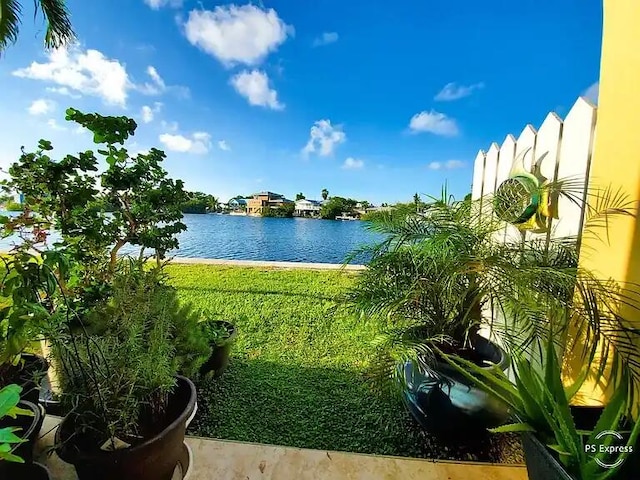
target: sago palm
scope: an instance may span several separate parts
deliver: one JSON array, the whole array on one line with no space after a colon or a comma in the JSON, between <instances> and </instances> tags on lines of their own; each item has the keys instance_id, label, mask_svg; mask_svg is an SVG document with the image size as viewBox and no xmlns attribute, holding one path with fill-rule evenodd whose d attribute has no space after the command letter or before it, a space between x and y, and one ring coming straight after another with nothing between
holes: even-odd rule
<instances>
[{"instance_id":1,"label":"sago palm","mask_svg":"<svg viewBox=\"0 0 640 480\"><path fill-rule=\"evenodd\" d=\"M44 41L46 48L57 48L65 45L72 41L75 37L65 0L34 0L34 18L40 12L43 14L46 25L46 31ZM0 55L5 51L8 46L15 43L18 38L21 19L23 12L23 1L15 0L0 0Z\"/></svg>"}]
</instances>

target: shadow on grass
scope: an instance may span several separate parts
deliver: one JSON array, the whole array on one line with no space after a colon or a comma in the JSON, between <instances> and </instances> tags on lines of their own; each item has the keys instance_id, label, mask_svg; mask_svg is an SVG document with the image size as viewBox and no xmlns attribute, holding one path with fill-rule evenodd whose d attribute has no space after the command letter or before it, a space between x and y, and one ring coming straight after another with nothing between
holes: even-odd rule
<instances>
[{"instance_id":1,"label":"shadow on grass","mask_svg":"<svg viewBox=\"0 0 640 480\"><path fill-rule=\"evenodd\" d=\"M191 292L202 292L203 294L220 293L236 294L261 295L289 296L294 297L313 298L319 300L336 301L337 297L322 295L312 292L306 293L302 293L280 290L269 290L246 288L239 289L227 288L197 287L191 286L179 286L179 290Z\"/></svg>"},{"instance_id":2,"label":"shadow on grass","mask_svg":"<svg viewBox=\"0 0 640 480\"><path fill-rule=\"evenodd\" d=\"M519 440L513 435L488 435L446 443L422 431L407 414L399 400L391 397L382 398L372 393L361 374L338 369L287 365L259 360L232 359L230 366L220 379L201 379L198 383L198 413L190 428L189 434L232 440L307 448L375 454L458 460L512 463L522 462Z\"/></svg>"}]
</instances>

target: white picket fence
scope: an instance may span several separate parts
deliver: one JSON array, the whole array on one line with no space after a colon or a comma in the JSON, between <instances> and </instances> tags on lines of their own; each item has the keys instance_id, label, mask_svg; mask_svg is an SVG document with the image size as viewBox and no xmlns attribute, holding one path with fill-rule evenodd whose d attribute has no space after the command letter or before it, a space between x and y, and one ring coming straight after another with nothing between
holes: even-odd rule
<instances>
[{"instance_id":1,"label":"white picket fence","mask_svg":"<svg viewBox=\"0 0 640 480\"><path fill-rule=\"evenodd\" d=\"M472 199L480 199L495 192L499 185L507 179L515 159L525 152L524 167L530 172L536 160L546 154L541 163L541 173L551 181L568 178L584 180L584 187L581 193L576 191L584 199L589 179L589 171L595 137L596 107L584 98L580 97L563 120L554 112L549 113L539 129L527 124L517 138L510 133L501 144L492 143L486 152L482 150L477 154L474 165L472 192ZM566 198L560 198L558 202L558 219L553 221L549 232L544 234L527 233L527 235L541 235L549 238L576 236L579 240L584 220L584 212L582 208ZM507 226L504 233L505 238L522 235L516 227Z\"/></svg>"}]
</instances>

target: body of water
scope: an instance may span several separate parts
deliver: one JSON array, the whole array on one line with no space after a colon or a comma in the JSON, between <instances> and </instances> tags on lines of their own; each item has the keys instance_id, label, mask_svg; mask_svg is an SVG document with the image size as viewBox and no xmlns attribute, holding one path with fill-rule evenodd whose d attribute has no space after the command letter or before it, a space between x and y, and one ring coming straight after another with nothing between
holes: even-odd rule
<instances>
[{"instance_id":1,"label":"body of water","mask_svg":"<svg viewBox=\"0 0 640 480\"><path fill-rule=\"evenodd\" d=\"M189 229L179 235L180 248L170 254L180 257L194 257L203 258L328 263L342 263L348 253L365 244L372 244L381 240L380 236L367 230L365 222L355 221L334 221L299 218L270 218L224 215L198 214L185 214L183 221ZM6 251L16 242L12 238L0 240L0 250ZM367 258L359 258L357 263L363 263ZM132 251L124 248L123 252Z\"/></svg>"}]
</instances>

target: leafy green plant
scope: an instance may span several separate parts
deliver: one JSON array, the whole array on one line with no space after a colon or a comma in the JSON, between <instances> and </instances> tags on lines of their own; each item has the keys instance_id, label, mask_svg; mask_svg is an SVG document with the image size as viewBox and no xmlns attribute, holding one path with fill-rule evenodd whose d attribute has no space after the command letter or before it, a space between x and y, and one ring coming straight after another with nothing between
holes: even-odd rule
<instances>
[{"instance_id":1,"label":"leafy green plant","mask_svg":"<svg viewBox=\"0 0 640 480\"><path fill-rule=\"evenodd\" d=\"M76 308L88 307L108 292L110 280L114 273L119 252L128 244L153 251L159 261L165 258L167 252L178 247L177 234L187 228L182 222L181 206L187 200L182 181L169 179L161 164L165 157L163 152L154 148L147 153L130 156L123 144L134 134L137 126L131 118L86 114L69 107L66 118L91 131L102 163L93 151L80 152L76 155L69 154L58 160L51 157L52 143L41 139L35 152L23 151L20 159L9 168L10 178L2 183L6 192L20 191L24 196L24 213L34 212L35 215L21 215L4 223L8 234L32 227L43 233L52 228L61 235L62 241L55 245L50 245L69 258L73 280L68 282L59 276L58 280L64 290L68 300L80 301Z\"/></svg>"},{"instance_id":2,"label":"leafy green plant","mask_svg":"<svg viewBox=\"0 0 640 480\"><path fill-rule=\"evenodd\" d=\"M33 416L33 412L17 407L20 400L21 387L12 383L0 389L0 419L8 416L15 419L18 415ZM0 428L0 460L19 463L25 463L22 458L12 453L14 446L25 441L16 435L21 430L15 427Z\"/></svg>"},{"instance_id":3,"label":"leafy green plant","mask_svg":"<svg viewBox=\"0 0 640 480\"><path fill-rule=\"evenodd\" d=\"M21 355L28 346L42 338L44 327L50 322L54 322L59 319L52 305L57 287L53 270L56 260L55 255L46 254L38 256L28 251L32 244L28 242L1 257L0 276L0 384L5 385L15 380L14 376L21 367Z\"/></svg>"},{"instance_id":4,"label":"leafy green plant","mask_svg":"<svg viewBox=\"0 0 640 480\"><path fill-rule=\"evenodd\" d=\"M199 325L201 331L208 342L217 345L221 345L231 336L231 332L229 331L227 327L224 323L212 320L202 320Z\"/></svg>"},{"instance_id":5,"label":"leafy green plant","mask_svg":"<svg viewBox=\"0 0 640 480\"><path fill-rule=\"evenodd\" d=\"M203 363L208 359L211 353L211 349L208 336L200 328L202 315L200 311L195 309L191 303L187 303L179 304L176 299L171 315L173 319L174 330L174 342L176 350L176 357L178 364L178 371L188 377L193 378L198 372Z\"/></svg>"},{"instance_id":6,"label":"leafy green plant","mask_svg":"<svg viewBox=\"0 0 640 480\"><path fill-rule=\"evenodd\" d=\"M164 418L168 395L174 386L178 365L175 357L174 330L174 317L177 301L174 290L162 281L161 272L156 268L147 271L142 260L124 259L118 262L113 281L112 294L93 308L87 322L89 328L79 331L59 332L52 340L53 353L58 363L62 390L61 399L76 416L76 428L99 445L106 441L114 442L117 438L133 445Z\"/></svg>"},{"instance_id":7,"label":"leafy green plant","mask_svg":"<svg viewBox=\"0 0 640 480\"><path fill-rule=\"evenodd\" d=\"M66 7L64 0L38 0L34 2L35 11L34 19L40 11L43 14L46 26L46 31L44 45L48 48L56 48L70 43L75 37L72 26L69 13ZM0 4L0 56L9 45L17 41L21 21L22 9L22 2L18 0L3 0Z\"/></svg>"},{"instance_id":8,"label":"leafy green plant","mask_svg":"<svg viewBox=\"0 0 640 480\"><path fill-rule=\"evenodd\" d=\"M345 299L346 307L365 319L376 318L386 322L386 332L375 341L380 350L374 369L375 378L384 382L390 378L399 379L398 364L413 358L430 370L440 361L438 351L463 354L471 348L470 342L480 325L486 325L512 356L529 350L551 330L559 347L568 342L577 348L582 336L592 339L580 353L587 363L616 343L621 357L634 366L630 380L640 379L639 354L631 339L633 332L627 320L617 313L615 304L640 305L634 295L614 288L609 280L598 279L594 274L578 267L575 238L553 238L548 242L544 240L505 237L505 224L487 210L492 203L490 198L456 201L444 188L440 198L432 198L420 214L385 216L371 223L369 228L386 237L380 244L360 249L347 258L346 262L363 253L372 256L368 268ZM591 227L606 226L610 215L630 215L635 205L624 196L608 189L597 191L587 204L573 193L580 182L566 180L545 186L556 195L562 195L587 209L585 236ZM616 364L611 375L619 374ZM570 334L574 326L579 335Z\"/></svg>"},{"instance_id":9,"label":"leafy green plant","mask_svg":"<svg viewBox=\"0 0 640 480\"><path fill-rule=\"evenodd\" d=\"M585 365L582 372L569 387L563 385L561 364L557 355L555 342L550 338L544 344L545 355L540 367L531 358L515 357L513 364L514 382L499 368L481 369L469 361L442 353L443 358L462 375L489 394L499 398L510 407L515 422L492 429L493 432L532 432L553 452L569 473L579 480L603 480L614 477L636 442L640 433L640 422L632 420L632 405L628 391L629 382L622 380L604 409L593 431L584 431L577 428L570 409L571 400L588 377L589 365ZM590 453L584 446L597 444L598 433L608 430L621 431L625 422L632 424L624 449L613 463L605 449ZM615 468L603 469L597 461L618 464ZM610 437L603 445L611 445ZM624 369L621 375L628 375L628 370Z\"/></svg>"}]
</instances>

